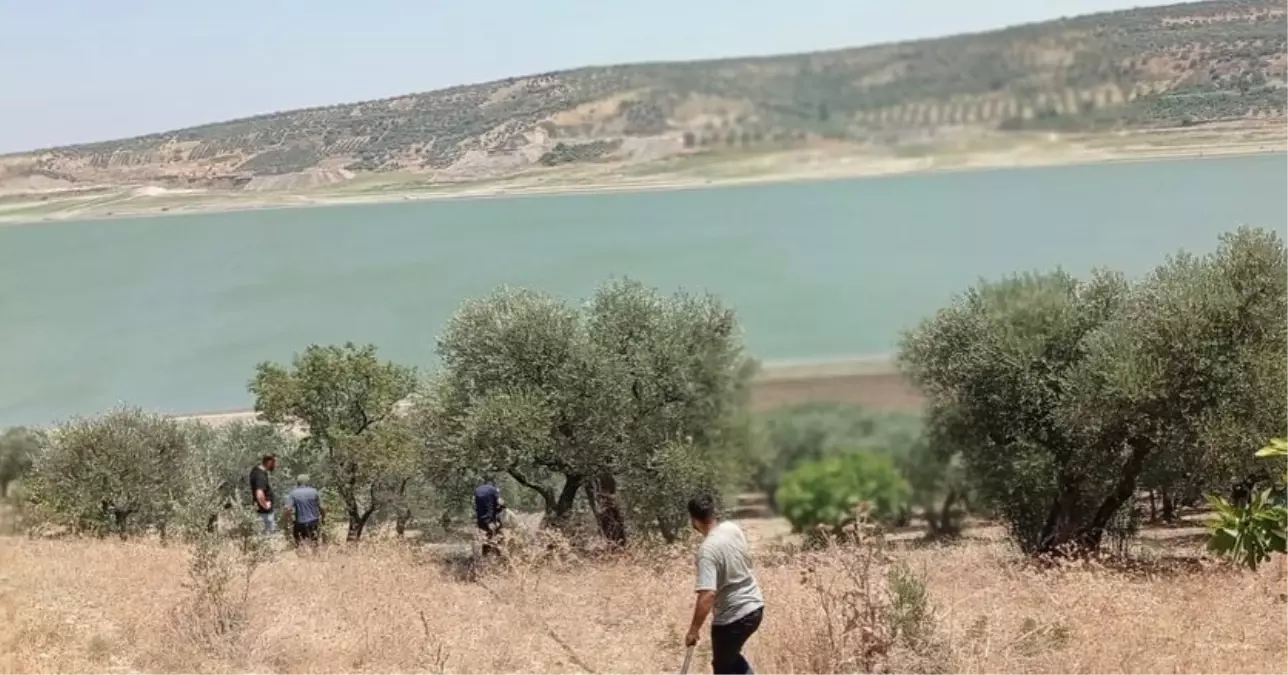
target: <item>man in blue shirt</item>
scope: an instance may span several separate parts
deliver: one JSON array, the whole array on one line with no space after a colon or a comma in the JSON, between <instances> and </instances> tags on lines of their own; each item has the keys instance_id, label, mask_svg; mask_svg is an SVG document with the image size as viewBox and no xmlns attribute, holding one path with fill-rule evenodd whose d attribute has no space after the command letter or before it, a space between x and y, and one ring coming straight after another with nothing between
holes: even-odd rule
<instances>
[{"instance_id":1,"label":"man in blue shirt","mask_svg":"<svg viewBox=\"0 0 1288 675\"><path fill-rule=\"evenodd\" d=\"M484 532L487 541L483 549L485 553L491 552L496 553L494 540L501 528L501 513L504 508L504 502L492 476L487 476L482 484L477 487L474 492L474 502L477 527Z\"/></svg>"},{"instance_id":2,"label":"man in blue shirt","mask_svg":"<svg viewBox=\"0 0 1288 675\"><path fill-rule=\"evenodd\" d=\"M325 515L325 510L321 503L320 493L309 484L309 475L302 474L297 477L297 486L286 496L285 511L293 524L292 536L297 550L304 541L316 552L318 547L320 526Z\"/></svg>"}]
</instances>

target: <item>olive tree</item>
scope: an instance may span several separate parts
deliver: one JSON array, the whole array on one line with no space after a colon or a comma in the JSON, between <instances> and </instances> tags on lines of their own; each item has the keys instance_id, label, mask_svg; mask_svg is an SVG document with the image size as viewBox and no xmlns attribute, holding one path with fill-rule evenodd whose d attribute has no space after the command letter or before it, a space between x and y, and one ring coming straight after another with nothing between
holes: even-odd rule
<instances>
[{"instance_id":1,"label":"olive tree","mask_svg":"<svg viewBox=\"0 0 1288 675\"><path fill-rule=\"evenodd\" d=\"M1063 272L1019 275L1002 281L977 285L904 337L900 364L926 395L928 408L961 449L965 467L981 496L1004 518L1023 551L1095 550L1113 520L1128 508L1145 472L1164 463L1208 484L1227 485L1253 470L1244 449L1257 439L1282 433L1287 414L1284 347L1288 322L1288 270L1283 243L1273 232L1243 229L1222 238L1218 251L1202 257L1179 253L1140 282L1130 283L1119 274L1101 271L1082 282Z\"/></svg>"},{"instance_id":2,"label":"olive tree","mask_svg":"<svg viewBox=\"0 0 1288 675\"><path fill-rule=\"evenodd\" d=\"M260 418L271 423L299 425L305 432L298 451L301 457L317 467L322 480L340 497L348 522L347 540L358 541L373 514L397 498L407 479L419 471L419 457L406 424L398 416L399 404L416 389L416 374L412 368L378 360L374 345L360 347L348 342L342 346L311 346L295 356L289 368L274 363L260 363L249 386Z\"/></svg>"},{"instance_id":3,"label":"olive tree","mask_svg":"<svg viewBox=\"0 0 1288 675\"><path fill-rule=\"evenodd\" d=\"M250 422L237 421L227 424L214 426L199 422L186 422L182 426L190 441L190 460L181 468L184 484L183 522L186 527L206 531L214 529L221 513L238 506L250 504L249 472L266 454L278 457L278 468L284 476L309 470L308 466L296 460L292 440L277 426Z\"/></svg>"},{"instance_id":4,"label":"olive tree","mask_svg":"<svg viewBox=\"0 0 1288 675\"><path fill-rule=\"evenodd\" d=\"M468 302L455 314L437 343L443 367L430 386L417 418L429 452L438 466L502 471L541 496L547 522L560 522L570 514L580 493L595 516L602 534L611 541L625 542L627 512L644 513L665 533L674 534L685 494L714 482L706 454L746 438L745 410L748 369L733 313L711 297L678 293L667 297L633 280L605 284L585 307L576 308L543 293L505 287L486 299Z\"/></svg>"},{"instance_id":5,"label":"olive tree","mask_svg":"<svg viewBox=\"0 0 1288 675\"><path fill-rule=\"evenodd\" d=\"M895 458L897 467L910 486L912 504L921 510L926 523L927 535L932 538L954 537L960 533L961 519L971 504L971 487L963 468L961 447L957 439L948 432L949 427L939 416L930 416L925 422L924 429L909 446L907 452ZM945 411L935 411L941 416Z\"/></svg>"},{"instance_id":6,"label":"olive tree","mask_svg":"<svg viewBox=\"0 0 1288 675\"><path fill-rule=\"evenodd\" d=\"M9 487L24 476L31 468L42 441L40 432L23 427L12 427L0 434L0 498L9 498Z\"/></svg>"},{"instance_id":7,"label":"olive tree","mask_svg":"<svg viewBox=\"0 0 1288 675\"><path fill-rule=\"evenodd\" d=\"M121 407L98 417L72 419L43 436L45 443L33 466L27 492L29 501L54 520L78 530L101 534L112 532L124 537L154 526L164 531L184 498L184 468L191 459L191 440L176 421L131 407Z\"/></svg>"}]
</instances>

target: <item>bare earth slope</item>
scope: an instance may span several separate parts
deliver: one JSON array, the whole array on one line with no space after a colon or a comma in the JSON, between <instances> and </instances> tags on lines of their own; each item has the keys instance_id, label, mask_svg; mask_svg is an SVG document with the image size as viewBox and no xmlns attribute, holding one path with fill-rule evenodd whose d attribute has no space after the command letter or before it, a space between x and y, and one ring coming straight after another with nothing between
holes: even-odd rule
<instances>
[{"instance_id":1,"label":"bare earth slope","mask_svg":"<svg viewBox=\"0 0 1288 675\"><path fill-rule=\"evenodd\" d=\"M0 187L12 192L117 185L285 190L344 181L364 172L423 172L436 181L503 176L526 167L613 161L646 161L678 154L729 149L774 150L825 140L886 146L934 141L955 135L1039 130L1090 131L1186 126L1216 121L1280 119L1284 117L1288 34L1281 0L1219 0L1086 16L969 35L799 55L585 68L458 87L389 99L278 113L139 137L0 157Z\"/></svg>"}]
</instances>

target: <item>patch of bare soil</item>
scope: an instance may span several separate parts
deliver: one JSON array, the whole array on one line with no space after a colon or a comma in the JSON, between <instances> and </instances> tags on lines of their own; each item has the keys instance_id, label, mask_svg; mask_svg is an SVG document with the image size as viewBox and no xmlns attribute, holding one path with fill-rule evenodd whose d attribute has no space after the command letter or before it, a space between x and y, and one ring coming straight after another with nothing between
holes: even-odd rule
<instances>
[{"instance_id":1,"label":"patch of bare soil","mask_svg":"<svg viewBox=\"0 0 1288 675\"><path fill-rule=\"evenodd\" d=\"M922 402L921 394L898 372L870 373L829 375L821 374L806 377L763 379L755 383L752 388L751 402L754 409L767 410L798 403L818 401L831 401L855 404L882 410L903 411L915 411L920 409Z\"/></svg>"}]
</instances>

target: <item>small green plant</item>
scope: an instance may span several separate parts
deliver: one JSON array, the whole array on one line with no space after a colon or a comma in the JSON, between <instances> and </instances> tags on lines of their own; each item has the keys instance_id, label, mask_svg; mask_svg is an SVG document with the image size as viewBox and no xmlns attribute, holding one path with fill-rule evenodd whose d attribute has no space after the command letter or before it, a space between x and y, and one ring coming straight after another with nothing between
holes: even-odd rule
<instances>
[{"instance_id":1,"label":"small green plant","mask_svg":"<svg viewBox=\"0 0 1288 675\"><path fill-rule=\"evenodd\" d=\"M1284 487L1288 480L1288 472L1278 472L1278 484L1252 494L1246 504L1237 504L1219 496L1211 495L1207 498L1215 513L1209 524L1210 533L1207 548L1214 553L1226 557L1247 568L1254 570L1274 553L1285 554L1288 526L1288 511L1284 499ZM1274 459L1281 462L1288 456L1288 440L1274 438L1269 444L1256 453L1256 457Z\"/></svg>"}]
</instances>

